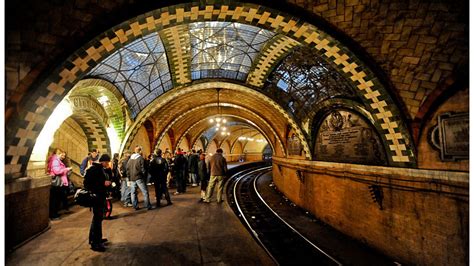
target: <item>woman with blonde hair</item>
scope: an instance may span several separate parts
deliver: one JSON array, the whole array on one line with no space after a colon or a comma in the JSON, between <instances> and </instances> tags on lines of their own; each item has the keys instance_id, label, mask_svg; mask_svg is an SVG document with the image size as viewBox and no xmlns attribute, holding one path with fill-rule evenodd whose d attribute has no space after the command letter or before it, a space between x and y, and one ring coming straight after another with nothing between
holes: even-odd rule
<instances>
[{"instance_id":1,"label":"woman with blonde hair","mask_svg":"<svg viewBox=\"0 0 474 266\"><path fill-rule=\"evenodd\" d=\"M67 202L67 193L69 189L69 183L67 175L71 168L65 166L61 159L66 153L61 149L55 149L53 154L49 157L47 165L47 170L48 174L52 177L51 189L50 200L50 218L55 219L59 217L58 213L59 209L59 205L62 200L64 207L68 209Z\"/></svg>"}]
</instances>

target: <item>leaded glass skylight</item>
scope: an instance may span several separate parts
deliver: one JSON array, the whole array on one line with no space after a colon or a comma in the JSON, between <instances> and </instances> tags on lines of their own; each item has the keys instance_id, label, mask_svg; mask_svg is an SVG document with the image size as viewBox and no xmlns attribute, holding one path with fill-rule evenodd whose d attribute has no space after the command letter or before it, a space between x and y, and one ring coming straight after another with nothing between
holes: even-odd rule
<instances>
[{"instance_id":1,"label":"leaded glass skylight","mask_svg":"<svg viewBox=\"0 0 474 266\"><path fill-rule=\"evenodd\" d=\"M193 80L204 78L224 78L241 80L245 80L252 65L253 61L258 54L265 43L276 34L254 26L228 22L198 22L189 24L192 60L191 63L191 76Z\"/></svg>"},{"instance_id":2,"label":"leaded glass skylight","mask_svg":"<svg viewBox=\"0 0 474 266\"><path fill-rule=\"evenodd\" d=\"M267 85L265 88L266 92L274 98L281 104L289 109L297 118L301 119L308 115L315 105L330 98L337 97L353 98L357 95L345 78L335 69L328 63L321 58L315 51L308 47L298 47L286 57L269 77Z\"/></svg>"},{"instance_id":3,"label":"leaded glass skylight","mask_svg":"<svg viewBox=\"0 0 474 266\"><path fill-rule=\"evenodd\" d=\"M88 75L101 78L109 81L118 87L124 96L131 110L131 114L133 118L151 102L164 92L172 88L172 82L170 72L164 47L159 35L155 32L136 40L115 52L91 70Z\"/></svg>"}]
</instances>

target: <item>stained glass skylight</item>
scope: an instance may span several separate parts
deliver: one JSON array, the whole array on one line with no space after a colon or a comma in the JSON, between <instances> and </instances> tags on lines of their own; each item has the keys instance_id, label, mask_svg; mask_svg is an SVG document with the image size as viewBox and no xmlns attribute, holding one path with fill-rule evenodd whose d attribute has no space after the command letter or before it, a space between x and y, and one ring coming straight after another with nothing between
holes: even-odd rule
<instances>
[{"instance_id":1,"label":"stained glass skylight","mask_svg":"<svg viewBox=\"0 0 474 266\"><path fill-rule=\"evenodd\" d=\"M316 104L333 97L339 97L354 98L356 95L353 89L342 75L328 63L321 58L315 51L308 47L300 47L291 52L280 64L269 77L265 90L284 106L286 106L296 117L301 118L306 115L313 109Z\"/></svg>"},{"instance_id":2,"label":"stained glass skylight","mask_svg":"<svg viewBox=\"0 0 474 266\"><path fill-rule=\"evenodd\" d=\"M237 23L225 22L198 22L189 24L192 60L191 63L191 76L193 80L204 78L224 78L241 80L245 80L252 65L253 61L267 41L276 34L254 26Z\"/></svg>"},{"instance_id":3,"label":"stained glass skylight","mask_svg":"<svg viewBox=\"0 0 474 266\"><path fill-rule=\"evenodd\" d=\"M124 47L118 50L96 66L96 67L89 72L89 76L102 78L109 81L118 87L124 96L131 110L132 117L135 118L142 109L164 92L172 88L172 82L170 72L164 47L159 35L155 32L136 40Z\"/></svg>"}]
</instances>

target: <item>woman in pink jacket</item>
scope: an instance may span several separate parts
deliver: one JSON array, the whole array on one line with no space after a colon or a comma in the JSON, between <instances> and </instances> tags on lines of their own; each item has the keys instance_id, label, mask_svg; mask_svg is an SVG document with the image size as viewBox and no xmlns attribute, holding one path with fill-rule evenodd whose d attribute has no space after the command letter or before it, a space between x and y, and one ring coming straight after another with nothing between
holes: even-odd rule
<instances>
[{"instance_id":1,"label":"woman in pink jacket","mask_svg":"<svg viewBox=\"0 0 474 266\"><path fill-rule=\"evenodd\" d=\"M71 168L65 166L61 159L61 157L66 154L63 150L59 149L55 149L54 153L49 157L48 162L48 174L53 177L59 178L61 179L60 186L54 186L53 183L51 187L50 206L50 218L55 219L59 217L58 213L59 209L59 204L61 201L64 209L68 210L67 195L69 188L69 183L67 175Z\"/></svg>"}]
</instances>

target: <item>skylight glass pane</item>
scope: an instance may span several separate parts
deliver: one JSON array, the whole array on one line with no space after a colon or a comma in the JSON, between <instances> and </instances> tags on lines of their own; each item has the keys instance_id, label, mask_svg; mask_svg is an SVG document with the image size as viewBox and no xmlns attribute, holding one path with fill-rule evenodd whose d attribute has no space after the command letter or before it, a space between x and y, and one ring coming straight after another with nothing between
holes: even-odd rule
<instances>
[{"instance_id":1,"label":"skylight glass pane","mask_svg":"<svg viewBox=\"0 0 474 266\"><path fill-rule=\"evenodd\" d=\"M335 69L328 63L321 58L315 51L308 47L298 47L285 58L269 77L267 85L265 89L269 94L274 96L283 106L287 106L292 113L298 118L302 119L313 110L317 104L330 98L337 97L355 98L356 94L354 90L346 79Z\"/></svg>"},{"instance_id":2,"label":"skylight glass pane","mask_svg":"<svg viewBox=\"0 0 474 266\"><path fill-rule=\"evenodd\" d=\"M194 80L202 78L228 78L244 80L247 76L251 65L256 56L266 42L276 34L250 25L227 22L198 22L189 24L190 33L191 53L192 57L191 62L191 78ZM241 68L242 64L247 68Z\"/></svg>"},{"instance_id":3,"label":"skylight glass pane","mask_svg":"<svg viewBox=\"0 0 474 266\"><path fill-rule=\"evenodd\" d=\"M131 109L133 119L145 107L153 100L160 95L155 92L164 92L172 87L171 77L166 55L163 44L157 32L155 32L140 38L125 46L119 49L92 69L88 74L89 76L103 78L115 84L124 96ZM138 103L136 98L141 99ZM153 92L150 91L154 88Z\"/></svg>"}]
</instances>

